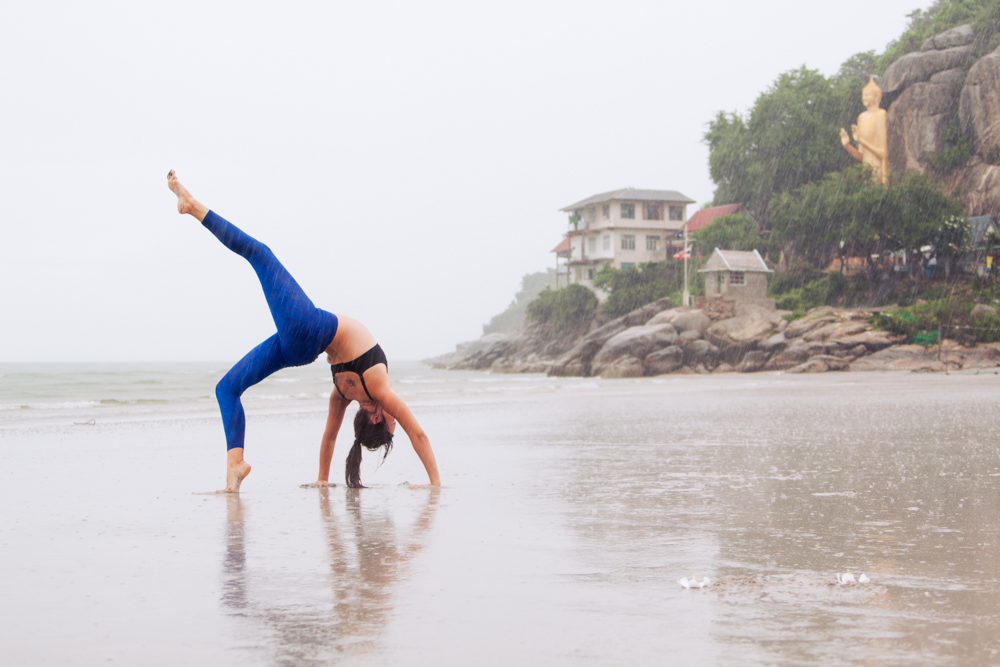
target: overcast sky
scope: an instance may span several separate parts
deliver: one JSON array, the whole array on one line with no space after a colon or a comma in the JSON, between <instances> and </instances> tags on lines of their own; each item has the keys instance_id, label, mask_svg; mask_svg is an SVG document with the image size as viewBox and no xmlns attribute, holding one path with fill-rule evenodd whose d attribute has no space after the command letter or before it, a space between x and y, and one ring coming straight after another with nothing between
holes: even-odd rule
<instances>
[{"instance_id":1,"label":"overcast sky","mask_svg":"<svg viewBox=\"0 0 1000 667\"><path fill-rule=\"evenodd\" d=\"M442 353L481 334L481 325L509 304L523 274L555 265L551 251L568 225L559 208L596 193L629 186L680 191L702 205L713 196L702 135L717 110L746 110L779 73L805 64L830 75L856 51L883 50L906 26L906 13L930 3L916 0L765 1L465 2L61 2L6 0L0 6L0 197L0 325L0 361L234 360L275 331L253 271L190 217L180 218L164 178L171 167L199 200L269 245L319 306L366 322L391 359L417 359Z\"/></svg>"}]
</instances>

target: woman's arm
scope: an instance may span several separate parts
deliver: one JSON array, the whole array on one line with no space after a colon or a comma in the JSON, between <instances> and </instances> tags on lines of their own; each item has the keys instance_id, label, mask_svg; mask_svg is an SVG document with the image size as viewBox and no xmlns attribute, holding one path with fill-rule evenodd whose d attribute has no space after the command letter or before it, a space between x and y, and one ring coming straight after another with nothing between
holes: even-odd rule
<instances>
[{"instance_id":1,"label":"woman's arm","mask_svg":"<svg viewBox=\"0 0 1000 667\"><path fill-rule=\"evenodd\" d=\"M319 458L319 472L317 481L307 486L324 486L329 485L329 472L336 439L342 424L346 409L349 403L339 395L335 387L330 396L327 422L322 439Z\"/></svg>"},{"instance_id":2,"label":"woman's arm","mask_svg":"<svg viewBox=\"0 0 1000 667\"><path fill-rule=\"evenodd\" d=\"M377 374L372 372L372 379L366 374L365 379L373 398L377 400L385 412L392 416L403 429L409 438L412 446L424 466L428 476L430 484L425 486L440 487L440 477L435 458L428 437L406 404L392 388L387 375L383 373Z\"/></svg>"}]
</instances>

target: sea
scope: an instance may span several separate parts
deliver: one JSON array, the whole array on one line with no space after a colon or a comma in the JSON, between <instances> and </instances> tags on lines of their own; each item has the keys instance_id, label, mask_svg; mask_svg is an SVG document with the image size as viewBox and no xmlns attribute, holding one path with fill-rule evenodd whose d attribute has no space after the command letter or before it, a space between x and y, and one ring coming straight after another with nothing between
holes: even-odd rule
<instances>
[{"instance_id":1,"label":"sea","mask_svg":"<svg viewBox=\"0 0 1000 667\"><path fill-rule=\"evenodd\" d=\"M337 443L329 488L313 488L332 379L325 363L284 370L246 392L247 460L254 466L239 495L213 493L224 485L225 441L213 388L230 364L220 363L0 364L0 664L128 665L997 665L1000 659L1000 376L992 372L681 375L614 380L436 370L418 362L393 362L389 376L431 439L442 475L441 489L420 488L427 476L402 432L388 458L365 453L362 489L346 489L341 473L351 436L348 419Z\"/></svg>"}]
</instances>

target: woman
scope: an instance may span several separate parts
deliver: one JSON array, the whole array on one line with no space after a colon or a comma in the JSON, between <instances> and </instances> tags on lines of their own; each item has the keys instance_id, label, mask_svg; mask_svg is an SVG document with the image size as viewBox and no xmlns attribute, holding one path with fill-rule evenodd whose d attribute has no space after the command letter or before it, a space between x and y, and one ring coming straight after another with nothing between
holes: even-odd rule
<instances>
[{"instance_id":1,"label":"woman","mask_svg":"<svg viewBox=\"0 0 1000 667\"><path fill-rule=\"evenodd\" d=\"M402 426L427 472L431 486L440 486L440 480L434 455L427 436L403 400L393 391L388 376L385 355L365 326L356 320L317 309L268 247L254 239L195 200L179 182L172 169L168 175L168 186L178 197L178 212L194 216L227 247L248 260L258 276L278 332L253 349L231 369L217 385L216 392L222 414L228 449L226 488L219 492L236 493L252 468L243 459L245 417L240 397L246 389L283 368L309 364L325 351L332 366L334 389L331 393L326 428L322 439L318 480L309 486L328 486L330 465L335 443L347 406L355 399L361 406L355 419L355 441L347 459L345 476L348 486L360 487L361 445L373 451L385 445L387 455L391 447L396 421Z\"/></svg>"}]
</instances>

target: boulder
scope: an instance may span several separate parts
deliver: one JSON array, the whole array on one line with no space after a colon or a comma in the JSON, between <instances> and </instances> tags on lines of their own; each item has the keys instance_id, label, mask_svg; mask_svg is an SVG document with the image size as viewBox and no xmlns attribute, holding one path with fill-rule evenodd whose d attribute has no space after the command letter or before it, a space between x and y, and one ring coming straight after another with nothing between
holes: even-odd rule
<instances>
[{"instance_id":1,"label":"boulder","mask_svg":"<svg viewBox=\"0 0 1000 667\"><path fill-rule=\"evenodd\" d=\"M948 70L968 66L975 56L974 49L970 46L965 45L939 50L920 52L914 52L904 55L889 66L881 78L880 85L884 95L897 93L914 84L927 81L935 74Z\"/></svg>"},{"instance_id":2,"label":"boulder","mask_svg":"<svg viewBox=\"0 0 1000 667\"><path fill-rule=\"evenodd\" d=\"M701 333L696 330L689 330L685 331L679 335L679 339L681 344L686 344L693 341L701 338Z\"/></svg>"},{"instance_id":3,"label":"boulder","mask_svg":"<svg viewBox=\"0 0 1000 667\"><path fill-rule=\"evenodd\" d=\"M711 321L707 315L701 310L692 310L694 311L683 312L676 315L671 322L677 332L681 334L691 331L696 331L700 336L710 326Z\"/></svg>"},{"instance_id":4,"label":"boulder","mask_svg":"<svg viewBox=\"0 0 1000 667\"><path fill-rule=\"evenodd\" d=\"M863 344L859 344L853 348L851 348L849 352L849 356L853 359L859 358L868 354L868 349Z\"/></svg>"},{"instance_id":5,"label":"boulder","mask_svg":"<svg viewBox=\"0 0 1000 667\"><path fill-rule=\"evenodd\" d=\"M860 322L841 322L839 321L816 328L803 335L802 339L808 342L824 342L830 339L841 338L858 334L868 330L868 324Z\"/></svg>"},{"instance_id":6,"label":"boulder","mask_svg":"<svg viewBox=\"0 0 1000 667\"><path fill-rule=\"evenodd\" d=\"M853 348L860 344L865 346L869 352L876 352L887 348L899 342L898 338L894 337L889 332L868 330L857 334L841 337L831 342L842 348L849 349Z\"/></svg>"},{"instance_id":7,"label":"boulder","mask_svg":"<svg viewBox=\"0 0 1000 667\"><path fill-rule=\"evenodd\" d=\"M665 297L646 305L629 313L622 318L624 324L628 327L645 324L652 318L659 313L672 307L672 303L670 297Z\"/></svg>"},{"instance_id":8,"label":"boulder","mask_svg":"<svg viewBox=\"0 0 1000 667\"><path fill-rule=\"evenodd\" d=\"M767 359L767 355L763 351L755 350L746 353L740 363L736 366L735 370L741 373L760 371L764 366Z\"/></svg>"},{"instance_id":9,"label":"boulder","mask_svg":"<svg viewBox=\"0 0 1000 667\"><path fill-rule=\"evenodd\" d=\"M936 356L930 353L922 347L917 345L902 345L885 349L861 358L851 363L851 370L859 371L878 370L947 370L947 366L937 361Z\"/></svg>"},{"instance_id":10,"label":"boulder","mask_svg":"<svg viewBox=\"0 0 1000 667\"><path fill-rule=\"evenodd\" d=\"M943 132L947 122L956 111L965 74L963 69L951 69L933 75L928 82L917 83L907 87L889 107L887 120L890 170L897 173L906 170L923 171L930 166L932 157L945 148Z\"/></svg>"},{"instance_id":11,"label":"boulder","mask_svg":"<svg viewBox=\"0 0 1000 667\"><path fill-rule=\"evenodd\" d=\"M961 92L959 104L959 117L962 129L972 142L973 153L985 155L992 149L1000 144L1000 47L998 49L978 60L970 69Z\"/></svg>"},{"instance_id":12,"label":"boulder","mask_svg":"<svg viewBox=\"0 0 1000 667\"><path fill-rule=\"evenodd\" d=\"M658 375L672 373L682 366L684 352L679 346L670 346L661 350L655 351L647 355L643 361L643 365L645 369L645 375Z\"/></svg>"},{"instance_id":13,"label":"boulder","mask_svg":"<svg viewBox=\"0 0 1000 667\"><path fill-rule=\"evenodd\" d=\"M641 360L651 352L675 344L677 340L677 335L672 325L667 324L652 326L637 326L631 327L613 336L603 345L594 358L593 364L603 366L623 356L631 356Z\"/></svg>"},{"instance_id":14,"label":"boulder","mask_svg":"<svg viewBox=\"0 0 1000 667\"><path fill-rule=\"evenodd\" d=\"M719 348L705 340L698 340L690 343L684 347L684 355L683 362L685 366L690 367L702 363L708 366L715 366L719 355Z\"/></svg>"},{"instance_id":15,"label":"boulder","mask_svg":"<svg viewBox=\"0 0 1000 667\"><path fill-rule=\"evenodd\" d=\"M813 357L826 354L828 348L824 343L818 342L809 343L798 339L791 345L784 350L777 353L765 364L765 370L784 370L792 368L804 362Z\"/></svg>"},{"instance_id":16,"label":"boulder","mask_svg":"<svg viewBox=\"0 0 1000 667\"><path fill-rule=\"evenodd\" d=\"M713 373L730 373L735 372L735 368L731 365L724 362L715 367Z\"/></svg>"},{"instance_id":17,"label":"boulder","mask_svg":"<svg viewBox=\"0 0 1000 667\"><path fill-rule=\"evenodd\" d=\"M697 374L695 370L689 366L683 366L678 372L678 374L685 375L690 375Z\"/></svg>"},{"instance_id":18,"label":"boulder","mask_svg":"<svg viewBox=\"0 0 1000 667\"><path fill-rule=\"evenodd\" d=\"M828 355L820 355L813 357L804 363L787 370L788 373L808 373L849 370L850 366L850 360Z\"/></svg>"},{"instance_id":19,"label":"boulder","mask_svg":"<svg viewBox=\"0 0 1000 667\"><path fill-rule=\"evenodd\" d=\"M817 328L840 321L838 317L827 315L821 315L814 317L808 316L794 321L789 324L783 332L787 340L799 337Z\"/></svg>"},{"instance_id":20,"label":"boulder","mask_svg":"<svg viewBox=\"0 0 1000 667\"><path fill-rule=\"evenodd\" d=\"M787 346L788 342L783 332L780 332L763 341L760 345L760 349L769 354L779 352Z\"/></svg>"},{"instance_id":21,"label":"boulder","mask_svg":"<svg viewBox=\"0 0 1000 667\"><path fill-rule=\"evenodd\" d=\"M922 43L921 51L940 50L971 44L974 39L974 34L972 24L964 24L951 29L940 34L929 38Z\"/></svg>"},{"instance_id":22,"label":"boulder","mask_svg":"<svg viewBox=\"0 0 1000 667\"><path fill-rule=\"evenodd\" d=\"M705 334L706 339L720 347L724 347L754 342L774 329L775 325L769 318L753 316L742 316L716 322L709 327Z\"/></svg>"},{"instance_id":23,"label":"boulder","mask_svg":"<svg viewBox=\"0 0 1000 667\"><path fill-rule=\"evenodd\" d=\"M978 304L974 306L970 314L970 317L975 317L987 314L997 314L997 309L991 306L984 304Z\"/></svg>"},{"instance_id":24,"label":"boulder","mask_svg":"<svg viewBox=\"0 0 1000 667\"><path fill-rule=\"evenodd\" d=\"M642 377L644 373L643 363L639 359L629 356L624 356L602 367L599 374L603 378L627 378Z\"/></svg>"}]
</instances>

